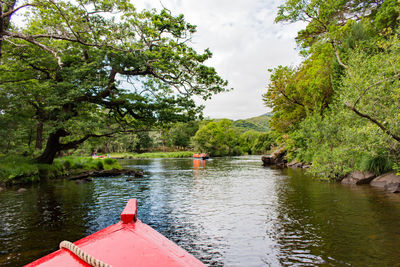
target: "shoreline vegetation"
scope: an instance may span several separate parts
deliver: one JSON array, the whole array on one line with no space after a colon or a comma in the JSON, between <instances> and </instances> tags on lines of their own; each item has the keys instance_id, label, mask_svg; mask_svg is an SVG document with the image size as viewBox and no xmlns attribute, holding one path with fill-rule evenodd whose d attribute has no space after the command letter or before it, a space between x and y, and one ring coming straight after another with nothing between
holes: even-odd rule
<instances>
[{"instance_id":1,"label":"shoreline vegetation","mask_svg":"<svg viewBox=\"0 0 400 267\"><path fill-rule=\"evenodd\" d=\"M107 177L121 175L126 175L134 177L143 177L143 170L135 169L122 169L118 162L121 159L143 159L166 158L191 158L196 151L175 151L173 152L155 152L137 153L131 152L111 153L105 154L100 152L96 157L70 156L57 157L52 164L45 164L37 163L33 158L19 155L0 155L0 187L6 187L16 185L24 185L37 183L43 181L47 181L59 179L64 179L73 180L78 183L91 181L91 177Z\"/></svg>"},{"instance_id":2,"label":"shoreline vegetation","mask_svg":"<svg viewBox=\"0 0 400 267\"><path fill-rule=\"evenodd\" d=\"M143 176L143 171L136 169L122 169L117 160L120 159L135 159L158 158L185 158L192 157L194 152L190 151L181 151L179 152L159 152L137 153L112 153L104 155L99 155L95 158L91 157L73 156L67 156L56 158L52 164L43 164L37 163L34 159L22 156L12 155L5 156L0 154L0 186L8 186L20 184L31 184L46 180L64 179L73 180L78 182L87 181L91 181L90 177L107 177L121 175L126 175L135 177L139 177Z\"/></svg>"},{"instance_id":3,"label":"shoreline vegetation","mask_svg":"<svg viewBox=\"0 0 400 267\"><path fill-rule=\"evenodd\" d=\"M267 89L263 97L264 104L272 110L269 124L273 141L271 155L263 158L266 163L278 160L278 164L310 165L308 172L314 176L347 183L360 183L358 178L369 180L373 176L388 174L395 180L400 180L400 118L399 114L400 92L400 13L400 6L397 0L386 0L375 3L368 1L292 1L286 0L279 8L274 22L292 23L301 22L306 23L298 32L296 38L302 62L296 66L278 66L271 69ZM280 154L275 160L273 154Z\"/></svg>"},{"instance_id":4,"label":"shoreline vegetation","mask_svg":"<svg viewBox=\"0 0 400 267\"><path fill-rule=\"evenodd\" d=\"M195 152L191 151L178 151L174 152L157 152L137 153L131 153L127 152L121 153L112 153L108 154L110 158L117 159L137 159L158 158L185 158L192 157Z\"/></svg>"},{"instance_id":5,"label":"shoreline vegetation","mask_svg":"<svg viewBox=\"0 0 400 267\"><path fill-rule=\"evenodd\" d=\"M112 176L126 174L137 176L140 176L141 171L132 169L128 170L122 169L117 160L110 158L101 158L81 157L71 156L56 158L52 164L42 164L38 163L33 159L21 156L12 155L0 157L0 186L7 186L38 183L45 180L66 179L73 180L84 179L89 182L88 177L103 176Z\"/></svg>"},{"instance_id":6,"label":"shoreline vegetation","mask_svg":"<svg viewBox=\"0 0 400 267\"><path fill-rule=\"evenodd\" d=\"M346 185L368 185L379 188L394 193L400 193L400 178L399 173L384 165L386 161L382 161L383 163L379 164L377 160L364 164L364 168L360 168L360 170L354 170L343 175L339 175L334 178L324 178L323 174L317 174L312 168L312 163L306 163L298 161L295 159L289 162L288 159L288 150L284 147L272 149L270 154L262 156L261 160L264 167L271 166L275 166L279 168L299 168L307 170L307 172L315 177L318 177L322 180L328 180L340 183Z\"/></svg>"}]
</instances>

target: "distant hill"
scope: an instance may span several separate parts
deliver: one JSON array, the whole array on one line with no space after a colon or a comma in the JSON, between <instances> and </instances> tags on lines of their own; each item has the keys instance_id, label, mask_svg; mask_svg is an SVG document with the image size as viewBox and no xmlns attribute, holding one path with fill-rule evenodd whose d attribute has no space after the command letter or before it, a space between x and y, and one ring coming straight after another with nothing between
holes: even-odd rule
<instances>
[{"instance_id":1,"label":"distant hill","mask_svg":"<svg viewBox=\"0 0 400 267\"><path fill-rule=\"evenodd\" d=\"M239 129L242 132L253 130L261 132L264 132L269 130L269 123L268 125L269 118L273 115L268 113L263 115L246 119L233 121L233 125Z\"/></svg>"}]
</instances>

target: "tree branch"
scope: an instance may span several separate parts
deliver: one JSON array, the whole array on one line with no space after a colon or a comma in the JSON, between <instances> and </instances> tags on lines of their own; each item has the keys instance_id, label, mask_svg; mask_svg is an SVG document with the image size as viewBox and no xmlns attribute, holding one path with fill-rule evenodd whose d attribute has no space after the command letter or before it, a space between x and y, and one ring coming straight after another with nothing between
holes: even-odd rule
<instances>
[{"instance_id":1,"label":"tree branch","mask_svg":"<svg viewBox=\"0 0 400 267\"><path fill-rule=\"evenodd\" d=\"M356 106L364 95L365 95L368 90L377 85L390 80L395 79L400 76L399 74L397 74L391 77L389 77L383 80L381 80L367 87L359 97L358 97L353 106L356 107Z\"/></svg>"},{"instance_id":2,"label":"tree branch","mask_svg":"<svg viewBox=\"0 0 400 267\"><path fill-rule=\"evenodd\" d=\"M79 145L84 142L88 139L93 137L95 138L106 137L110 137L116 134L121 133L136 133L146 131L148 131L148 129L143 129L145 130L119 130L103 134L88 134L82 138L77 140L72 141L67 143L61 143L60 146L60 150L64 150L73 149L77 147Z\"/></svg>"},{"instance_id":3,"label":"tree branch","mask_svg":"<svg viewBox=\"0 0 400 267\"><path fill-rule=\"evenodd\" d=\"M352 106L347 102L346 101L345 105L359 116L367 119L376 125L381 129L387 134L397 141L400 142L400 136L398 136L393 133L382 124L375 119L366 114L362 113L353 106Z\"/></svg>"},{"instance_id":4,"label":"tree branch","mask_svg":"<svg viewBox=\"0 0 400 267\"><path fill-rule=\"evenodd\" d=\"M303 108L311 110L312 112L315 111L311 108L307 107L302 103L296 100L297 99L292 99L287 96L283 91L284 90L279 90L282 95L289 101L294 104L296 104L302 106Z\"/></svg>"},{"instance_id":5,"label":"tree branch","mask_svg":"<svg viewBox=\"0 0 400 267\"><path fill-rule=\"evenodd\" d=\"M100 134L101 135L93 134L89 134L80 139L66 143L60 143L60 150L66 150L70 149L77 148L77 146L81 144L91 137L97 137L95 138L102 137L109 137L117 133L118 132L110 132L112 133Z\"/></svg>"},{"instance_id":6,"label":"tree branch","mask_svg":"<svg viewBox=\"0 0 400 267\"><path fill-rule=\"evenodd\" d=\"M16 38L21 39L33 44L54 55L54 57L57 59L58 65L61 69L63 64L60 57L59 57L57 52L39 42L38 42L31 36L27 36L20 33L16 33L4 31L4 35L14 38Z\"/></svg>"},{"instance_id":7,"label":"tree branch","mask_svg":"<svg viewBox=\"0 0 400 267\"><path fill-rule=\"evenodd\" d=\"M29 4L25 4L23 5L18 7L14 9L13 9L1 14L0 17L0 19L2 19L6 17L11 15L20 9L28 6L34 6L36 5Z\"/></svg>"},{"instance_id":8,"label":"tree branch","mask_svg":"<svg viewBox=\"0 0 400 267\"><path fill-rule=\"evenodd\" d=\"M330 42L335 52L335 54L339 64L346 69L348 74L349 74L350 78L352 76L350 72L349 71L349 67L343 63L340 57L338 50L334 41L332 39Z\"/></svg>"}]
</instances>

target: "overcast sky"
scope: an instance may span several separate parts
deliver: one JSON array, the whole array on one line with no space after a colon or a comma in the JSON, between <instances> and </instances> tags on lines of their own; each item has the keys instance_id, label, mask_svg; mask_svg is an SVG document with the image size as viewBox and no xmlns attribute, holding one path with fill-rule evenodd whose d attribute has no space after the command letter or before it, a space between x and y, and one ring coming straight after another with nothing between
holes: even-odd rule
<instances>
[{"instance_id":1,"label":"overcast sky","mask_svg":"<svg viewBox=\"0 0 400 267\"><path fill-rule=\"evenodd\" d=\"M216 118L243 119L261 115L269 111L262 103L262 94L266 92L269 76L268 69L281 65L297 65L301 60L296 49L295 39L298 30L302 28L302 24L275 24L274 20L278 6L284 2L283 0L163 0L134 0L133 2L138 10L153 8L160 9L162 5L171 10L174 15L183 14L189 23L197 25L197 31L194 36L192 46L199 51L209 48L213 54L213 58L206 62L207 65L215 67L218 73L225 79L229 81L229 87L235 88L231 92L215 95L212 99L205 102L206 107L204 111L205 116Z\"/></svg>"}]
</instances>

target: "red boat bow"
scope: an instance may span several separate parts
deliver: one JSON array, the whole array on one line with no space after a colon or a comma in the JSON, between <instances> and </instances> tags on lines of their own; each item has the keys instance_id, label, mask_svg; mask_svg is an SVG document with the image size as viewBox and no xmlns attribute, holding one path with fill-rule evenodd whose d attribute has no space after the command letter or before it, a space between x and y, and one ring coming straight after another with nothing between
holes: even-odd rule
<instances>
[{"instance_id":1,"label":"red boat bow","mask_svg":"<svg viewBox=\"0 0 400 267\"><path fill-rule=\"evenodd\" d=\"M115 267L122 266L205 266L203 263L149 226L137 219L136 210L136 199L130 199L121 215L121 221L74 243L77 246L83 251L99 261ZM85 262L69 250L63 248L35 261L27 265L28 267L37 266L91 266Z\"/></svg>"}]
</instances>

